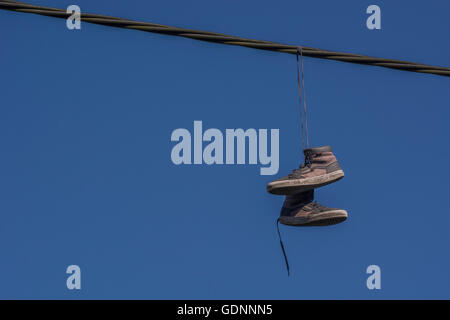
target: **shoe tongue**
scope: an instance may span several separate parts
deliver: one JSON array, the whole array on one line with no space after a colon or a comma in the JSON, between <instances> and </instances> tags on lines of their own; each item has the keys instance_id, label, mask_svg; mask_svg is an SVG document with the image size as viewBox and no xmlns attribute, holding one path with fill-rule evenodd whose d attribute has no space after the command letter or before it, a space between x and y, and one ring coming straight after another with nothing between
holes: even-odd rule
<instances>
[{"instance_id":1,"label":"shoe tongue","mask_svg":"<svg viewBox=\"0 0 450 320\"><path fill-rule=\"evenodd\" d=\"M287 196L286 197L285 201L286 205L290 206L305 205L313 201L314 199L314 189L311 190L296 194Z\"/></svg>"},{"instance_id":2,"label":"shoe tongue","mask_svg":"<svg viewBox=\"0 0 450 320\"><path fill-rule=\"evenodd\" d=\"M311 151L311 149L305 149L304 151L303 149L304 156L307 157L313 154Z\"/></svg>"},{"instance_id":3,"label":"shoe tongue","mask_svg":"<svg viewBox=\"0 0 450 320\"><path fill-rule=\"evenodd\" d=\"M304 192L305 193L304 198L306 202L312 202L314 199L314 189L312 189L312 190Z\"/></svg>"}]
</instances>

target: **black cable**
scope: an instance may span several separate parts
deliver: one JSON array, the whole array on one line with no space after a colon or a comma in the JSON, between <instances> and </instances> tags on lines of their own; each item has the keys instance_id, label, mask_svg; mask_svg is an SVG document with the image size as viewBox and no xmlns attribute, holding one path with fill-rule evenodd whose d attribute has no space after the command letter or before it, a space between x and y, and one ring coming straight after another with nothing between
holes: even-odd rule
<instances>
[{"instance_id":1,"label":"black cable","mask_svg":"<svg viewBox=\"0 0 450 320\"><path fill-rule=\"evenodd\" d=\"M267 41L248 39L217 33L187 29L180 28L145 22L141 22L114 17L94 14L81 13L81 21L114 27L132 29L155 33L184 37L199 40L231 45L235 45L259 49L293 54L297 54L297 45L288 45ZM377 58L356 54L329 51L325 50L302 46L302 54L309 57L341 61L345 62L376 66L402 70L407 71L433 74L445 76L450 76L450 68L422 64L391 59ZM0 9L20 12L31 13L65 19L72 15L64 10L60 9L39 6L8 0L0 0Z\"/></svg>"}]
</instances>

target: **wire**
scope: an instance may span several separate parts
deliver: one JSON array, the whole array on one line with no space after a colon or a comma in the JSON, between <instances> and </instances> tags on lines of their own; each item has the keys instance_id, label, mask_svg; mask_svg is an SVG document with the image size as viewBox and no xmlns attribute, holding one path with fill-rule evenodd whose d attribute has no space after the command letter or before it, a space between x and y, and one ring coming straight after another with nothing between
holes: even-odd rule
<instances>
[{"instance_id":1,"label":"wire","mask_svg":"<svg viewBox=\"0 0 450 320\"><path fill-rule=\"evenodd\" d=\"M81 13L80 21L114 27L138 30L149 32L189 38L199 40L231 45L243 46L256 49L273 51L292 54L297 54L297 45L289 45L267 41L247 39L218 33L187 29L146 22L141 22L102 15L85 13ZM375 66L383 67L413 72L426 73L445 76L450 76L450 68L445 67L433 66L411 62L389 59L371 57L357 54L330 51L326 50L302 46L302 54L309 57ZM47 7L38 6L9 0L0 0L0 9L35 14L65 19L71 16L71 13L67 13L65 10Z\"/></svg>"}]
</instances>

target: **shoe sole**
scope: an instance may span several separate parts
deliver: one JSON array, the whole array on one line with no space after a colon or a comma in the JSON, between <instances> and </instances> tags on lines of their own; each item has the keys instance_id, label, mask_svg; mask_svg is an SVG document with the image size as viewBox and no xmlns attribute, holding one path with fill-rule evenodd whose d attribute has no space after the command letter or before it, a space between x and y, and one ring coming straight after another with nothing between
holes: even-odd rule
<instances>
[{"instance_id":1,"label":"shoe sole","mask_svg":"<svg viewBox=\"0 0 450 320\"><path fill-rule=\"evenodd\" d=\"M318 176L311 177L307 178L298 179L294 179L279 181L270 182L267 186L267 191L272 194L281 195L290 195L303 192L324 186L337 181L343 178L344 174L343 170L337 170L330 173Z\"/></svg>"},{"instance_id":2,"label":"shoe sole","mask_svg":"<svg viewBox=\"0 0 450 320\"><path fill-rule=\"evenodd\" d=\"M333 225L344 222L348 217L348 213L344 210L334 210L332 211L316 214L311 217L286 217L282 216L279 218L279 222L285 225L292 226L328 226Z\"/></svg>"}]
</instances>

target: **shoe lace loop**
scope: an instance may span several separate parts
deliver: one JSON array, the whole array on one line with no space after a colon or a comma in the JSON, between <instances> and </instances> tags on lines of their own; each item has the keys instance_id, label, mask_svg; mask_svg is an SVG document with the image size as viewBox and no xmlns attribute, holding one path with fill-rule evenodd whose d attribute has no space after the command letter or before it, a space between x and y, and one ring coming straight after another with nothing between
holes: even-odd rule
<instances>
[{"instance_id":1,"label":"shoe lace loop","mask_svg":"<svg viewBox=\"0 0 450 320\"><path fill-rule=\"evenodd\" d=\"M312 210L316 209L316 210L320 212L325 210L328 209L328 208L322 205L315 201L310 203L307 206Z\"/></svg>"},{"instance_id":2,"label":"shoe lace loop","mask_svg":"<svg viewBox=\"0 0 450 320\"><path fill-rule=\"evenodd\" d=\"M295 177L301 175L301 170L307 167L310 168L312 164L312 156L310 153L306 153L304 158L304 162L299 166L299 168L292 170L292 173L288 174L289 178Z\"/></svg>"}]
</instances>

